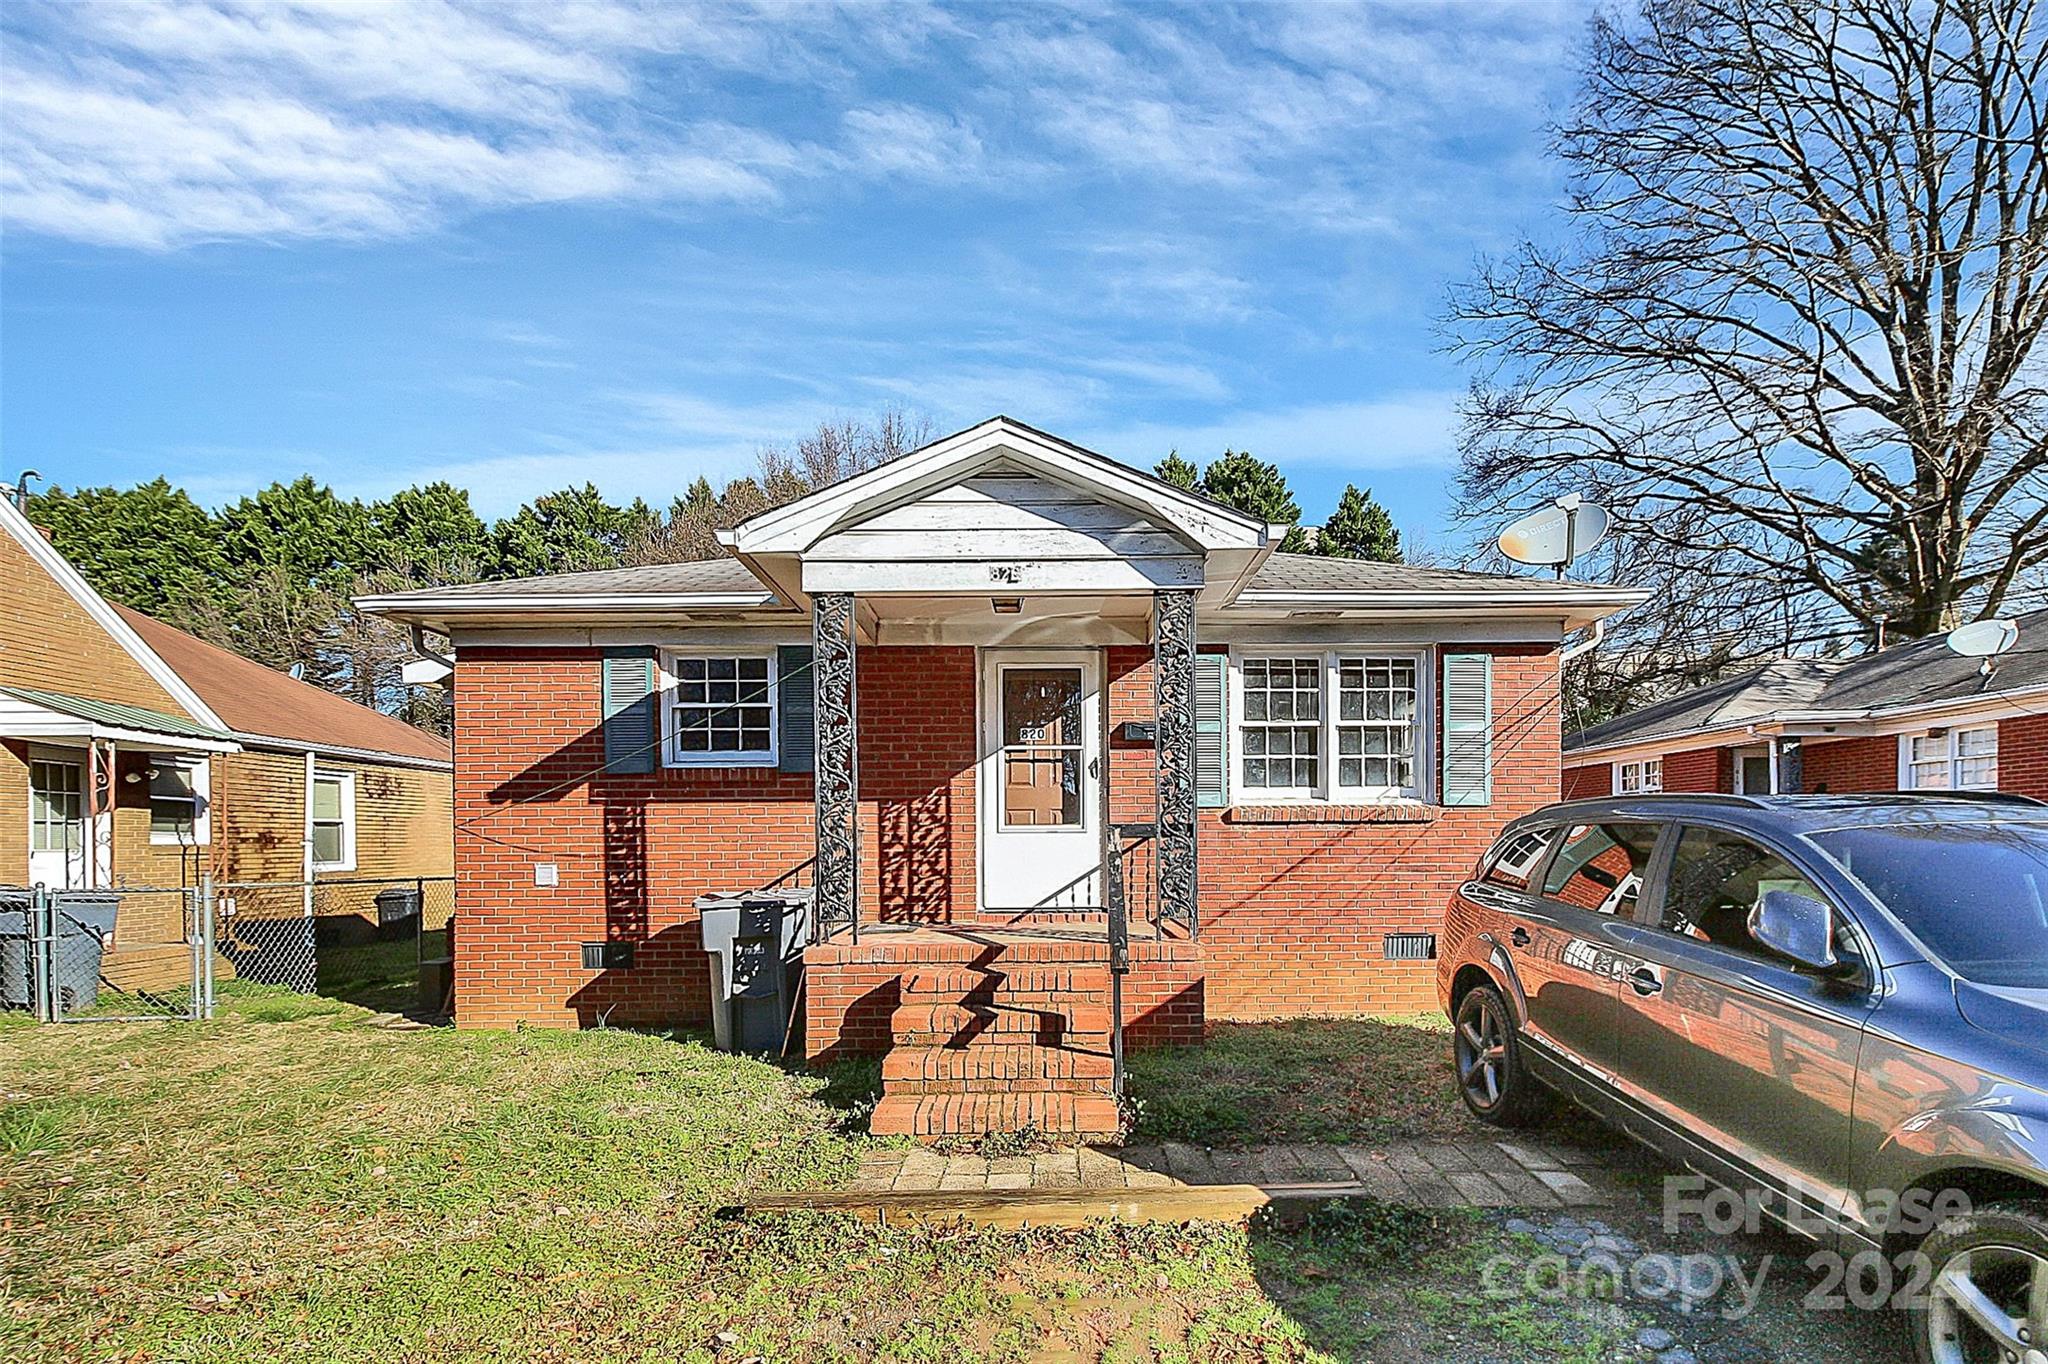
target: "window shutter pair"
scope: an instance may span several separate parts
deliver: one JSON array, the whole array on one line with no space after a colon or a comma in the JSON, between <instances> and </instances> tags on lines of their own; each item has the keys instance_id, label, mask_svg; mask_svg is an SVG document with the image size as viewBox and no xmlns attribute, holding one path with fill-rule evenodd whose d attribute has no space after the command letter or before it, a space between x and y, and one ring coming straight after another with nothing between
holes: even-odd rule
<instances>
[{"instance_id":1,"label":"window shutter pair","mask_svg":"<svg viewBox=\"0 0 2048 1364\"><path fill-rule=\"evenodd\" d=\"M1443 750L1440 801L1445 807L1490 805L1493 730L1492 655L1486 654L1446 653L1443 657Z\"/></svg>"},{"instance_id":2,"label":"window shutter pair","mask_svg":"<svg viewBox=\"0 0 2048 1364\"><path fill-rule=\"evenodd\" d=\"M660 762L657 662L653 648L638 647L607 650L602 663L602 726L605 750L605 771L610 774L645 774L655 772ZM782 646L777 649L778 740L778 769L787 772L808 772L815 766L814 697L810 646Z\"/></svg>"}]
</instances>

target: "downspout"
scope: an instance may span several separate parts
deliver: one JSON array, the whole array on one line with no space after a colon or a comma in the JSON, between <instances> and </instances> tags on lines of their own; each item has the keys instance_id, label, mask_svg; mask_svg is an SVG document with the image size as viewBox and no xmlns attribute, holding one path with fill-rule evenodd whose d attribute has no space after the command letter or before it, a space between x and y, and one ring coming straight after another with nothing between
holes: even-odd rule
<instances>
[{"instance_id":1,"label":"downspout","mask_svg":"<svg viewBox=\"0 0 2048 1364\"><path fill-rule=\"evenodd\" d=\"M1559 658L1560 665L1597 648L1604 639L1605 627L1605 617L1593 622L1590 635L1581 642L1562 651Z\"/></svg>"},{"instance_id":2,"label":"downspout","mask_svg":"<svg viewBox=\"0 0 2048 1364\"><path fill-rule=\"evenodd\" d=\"M424 628L416 623L409 627L410 642L414 652L423 658L449 668L452 672L455 667L455 660L426 646Z\"/></svg>"},{"instance_id":3,"label":"downspout","mask_svg":"<svg viewBox=\"0 0 2048 1364\"><path fill-rule=\"evenodd\" d=\"M304 807L302 853L303 915L309 920L314 917L314 843L313 836L315 757L310 750L305 754L304 771Z\"/></svg>"}]
</instances>

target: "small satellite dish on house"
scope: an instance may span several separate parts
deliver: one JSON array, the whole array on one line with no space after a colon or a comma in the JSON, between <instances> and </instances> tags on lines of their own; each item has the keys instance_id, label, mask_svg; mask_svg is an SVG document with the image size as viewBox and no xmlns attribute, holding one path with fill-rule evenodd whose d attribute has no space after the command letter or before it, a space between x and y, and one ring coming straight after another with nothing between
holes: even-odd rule
<instances>
[{"instance_id":1,"label":"small satellite dish on house","mask_svg":"<svg viewBox=\"0 0 2048 1364\"><path fill-rule=\"evenodd\" d=\"M1526 564L1551 567L1560 578L1569 564L1606 536L1611 520L1604 508L1584 502L1578 493L1558 498L1553 506L1536 511L1516 521L1498 536L1498 546L1509 559Z\"/></svg>"},{"instance_id":2,"label":"small satellite dish on house","mask_svg":"<svg viewBox=\"0 0 2048 1364\"><path fill-rule=\"evenodd\" d=\"M294 681L303 681L305 672L305 665L303 661L292 663L288 670L288 674Z\"/></svg>"},{"instance_id":3,"label":"small satellite dish on house","mask_svg":"<svg viewBox=\"0 0 2048 1364\"><path fill-rule=\"evenodd\" d=\"M1996 658L2008 652L2016 645L2019 631L2017 622L2009 619L1979 621L1953 629L1946 637L1947 648L1960 656L1982 658L1981 674L1987 677L1994 671Z\"/></svg>"}]
</instances>

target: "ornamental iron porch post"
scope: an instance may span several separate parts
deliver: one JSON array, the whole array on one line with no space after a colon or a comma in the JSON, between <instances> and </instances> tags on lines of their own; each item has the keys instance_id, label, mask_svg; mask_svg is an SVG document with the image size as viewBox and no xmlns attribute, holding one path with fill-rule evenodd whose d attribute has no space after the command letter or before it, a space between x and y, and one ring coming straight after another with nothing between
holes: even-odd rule
<instances>
[{"instance_id":1,"label":"ornamental iron porch post","mask_svg":"<svg viewBox=\"0 0 2048 1364\"><path fill-rule=\"evenodd\" d=\"M1182 923L1191 939L1198 934L1198 877L1196 835L1196 773L1194 691L1196 644L1195 591L1163 588L1154 592L1153 658L1156 732L1157 911L1161 920Z\"/></svg>"},{"instance_id":2,"label":"ornamental iron porch post","mask_svg":"<svg viewBox=\"0 0 2048 1364\"><path fill-rule=\"evenodd\" d=\"M842 925L858 941L858 786L856 736L854 597L851 593L817 593L812 599L815 736L814 783L815 813L814 915L820 941L831 938Z\"/></svg>"}]
</instances>

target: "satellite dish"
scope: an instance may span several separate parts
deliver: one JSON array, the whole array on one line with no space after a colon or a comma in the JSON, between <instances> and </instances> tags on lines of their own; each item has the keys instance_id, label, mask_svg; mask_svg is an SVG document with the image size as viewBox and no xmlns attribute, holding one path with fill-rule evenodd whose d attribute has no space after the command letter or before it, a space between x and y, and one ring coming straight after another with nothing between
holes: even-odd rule
<instances>
[{"instance_id":1,"label":"satellite dish","mask_svg":"<svg viewBox=\"0 0 2048 1364\"><path fill-rule=\"evenodd\" d=\"M287 674L294 680L303 680L306 668L302 660L291 664Z\"/></svg>"},{"instance_id":2,"label":"satellite dish","mask_svg":"<svg viewBox=\"0 0 2048 1364\"><path fill-rule=\"evenodd\" d=\"M1957 655L1985 659L1982 670L1987 677L1995 666L1992 660L2012 649L2018 640L2018 623L2010 619L1981 621L1959 627L1946 635L1946 646Z\"/></svg>"},{"instance_id":3,"label":"satellite dish","mask_svg":"<svg viewBox=\"0 0 2048 1364\"><path fill-rule=\"evenodd\" d=\"M1509 559L1526 564L1552 567L1560 578L1566 566L1605 537L1611 522L1604 508L1583 502L1577 493L1559 498L1555 504L1519 519L1498 536L1498 546Z\"/></svg>"}]
</instances>

